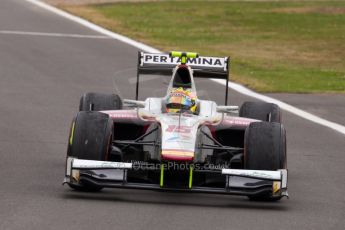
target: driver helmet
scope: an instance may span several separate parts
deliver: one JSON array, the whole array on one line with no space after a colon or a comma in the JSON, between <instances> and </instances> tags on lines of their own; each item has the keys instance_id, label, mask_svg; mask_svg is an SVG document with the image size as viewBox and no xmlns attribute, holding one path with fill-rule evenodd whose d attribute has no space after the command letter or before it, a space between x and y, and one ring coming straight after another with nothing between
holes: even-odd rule
<instances>
[{"instance_id":1,"label":"driver helmet","mask_svg":"<svg viewBox=\"0 0 345 230\"><path fill-rule=\"evenodd\" d=\"M175 113L184 112L195 113L197 108L196 103L196 95L189 90L181 87L174 89L169 93L169 94L166 99L166 109L168 113Z\"/></svg>"}]
</instances>

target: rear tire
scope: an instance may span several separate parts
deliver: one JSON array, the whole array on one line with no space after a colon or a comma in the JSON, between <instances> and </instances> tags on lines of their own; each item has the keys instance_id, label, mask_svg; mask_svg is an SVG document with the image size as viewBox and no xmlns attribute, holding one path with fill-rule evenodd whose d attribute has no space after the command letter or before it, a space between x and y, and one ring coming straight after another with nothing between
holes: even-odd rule
<instances>
[{"instance_id":1,"label":"rear tire","mask_svg":"<svg viewBox=\"0 0 345 230\"><path fill-rule=\"evenodd\" d=\"M243 117L255 119L270 122L276 122L281 123L281 114L280 107L277 105L272 103L260 102L244 102L240 109L239 114L240 117Z\"/></svg>"},{"instance_id":2,"label":"rear tire","mask_svg":"<svg viewBox=\"0 0 345 230\"><path fill-rule=\"evenodd\" d=\"M255 122L250 124L246 130L245 134L244 153L244 164L245 169L256 170L273 170L284 169L287 167L286 156L286 132L282 124L278 123L260 122ZM280 200L282 197L272 197L272 194L263 194L256 196L248 196L252 200L267 201L271 201Z\"/></svg>"},{"instance_id":3,"label":"rear tire","mask_svg":"<svg viewBox=\"0 0 345 230\"><path fill-rule=\"evenodd\" d=\"M122 101L120 97L118 95L114 94L91 93L90 92L85 94L81 97L79 107L79 111L94 111L113 110L117 110L122 109Z\"/></svg>"},{"instance_id":4,"label":"rear tire","mask_svg":"<svg viewBox=\"0 0 345 230\"><path fill-rule=\"evenodd\" d=\"M69 140L69 144L67 154L69 156L81 159L94 160L98 160L103 161L107 159L109 155L111 145L113 128L113 121L109 117L109 115L98 112L88 111L80 111L77 115L73 121ZM81 184L69 184L71 188L82 191L98 191L102 189L102 187L91 184Z\"/></svg>"}]
</instances>

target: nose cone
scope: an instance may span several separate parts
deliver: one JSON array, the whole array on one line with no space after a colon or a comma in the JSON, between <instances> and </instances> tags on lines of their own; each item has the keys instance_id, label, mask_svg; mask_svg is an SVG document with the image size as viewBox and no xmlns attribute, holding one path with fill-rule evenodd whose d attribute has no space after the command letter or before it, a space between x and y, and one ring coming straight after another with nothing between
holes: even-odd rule
<instances>
[{"instance_id":1,"label":"nose cone","mask_svg":"<svg viewBox=\"0 0 345 230\"><path fill-rule=\"evenodd\" d=\"M194 156L194 152L193 151L177 150L163 150L161 153L161 157L163 160L180 161L193 161Z\"/></svg>"}]
</instances>

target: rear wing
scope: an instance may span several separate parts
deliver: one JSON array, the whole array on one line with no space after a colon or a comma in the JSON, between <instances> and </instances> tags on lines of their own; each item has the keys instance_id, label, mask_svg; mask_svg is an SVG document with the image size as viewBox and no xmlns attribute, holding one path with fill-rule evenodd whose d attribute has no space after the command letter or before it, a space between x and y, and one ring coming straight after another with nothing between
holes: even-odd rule
<instances>
[{"instance_id":1,"label":"rear wing","mask_svg":"<svg viewBox=\"0 0 345 230\"><path fill-rule=\"evenodd\" d=\"M229 57L212 57L201 56L194 58L187 58L186 64L192 68L194 73L194 77L213 78L223 79L227 79L229 74ZM174 57L168 54L164 53L149 53L139 52L138 59L138 74L149 74L170 75L172 74L172 70L179 64L181 63L181 57Z\"/></svg>"},{"instance_id":2,"label":"rear wing","mask_svg":"<svg viewBox=\"0 0 345 230\"><path fill-rule=\"evenodd\" d=\"M180 57L165 53L152 53L138 52L137 80L136 89L136 100L138 100L139 84L139 74L162 75L172 75L174 68L181 63L181 57L182 58L187 58L182 60L186 60L186 64L192 68L194 77L205 78L213 78L222 79L226 80L226 86L225 105L227 105L228 91L228 83L230 64L230 57L216 57L198 56L196 53L196 56L192 58L188 57L188 53L181 53Z\"/></svg>"}]
</instances>

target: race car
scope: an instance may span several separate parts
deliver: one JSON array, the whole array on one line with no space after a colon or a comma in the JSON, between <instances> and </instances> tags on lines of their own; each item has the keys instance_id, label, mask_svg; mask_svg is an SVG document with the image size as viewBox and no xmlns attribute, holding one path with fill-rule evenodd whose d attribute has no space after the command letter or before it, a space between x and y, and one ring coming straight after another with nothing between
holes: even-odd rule
<instances>
[{"instance_id":1,"label":"race car","mask_svg":"<svg viewBox=\"0 0 345 230\"><path fill-rule=\"evenodd\" d=\"M287 187L286 133L281 121L280 108L275 104L260 102L244 102L241 107L227 105L228 91L229 57L210 57L200 56L196 53L175 51L168 53L138 53L138 62L136 92L136 100L122 99L116 94L86 93L80 99L79 111L73 119L71 126L68 144L65 177L64 182L74 189L84 191L98 191L104 188L142 189L239 195L247 196L253 200L263 200L274 201L288 196ZM138 101L139 87L139 76L148 74L170 75L171 79L165 97L150 97L143 101ZM226 80L225 105L220 106L214 101L198 98L194 77L217 78Z\"/></svg>"}]
</instances>

